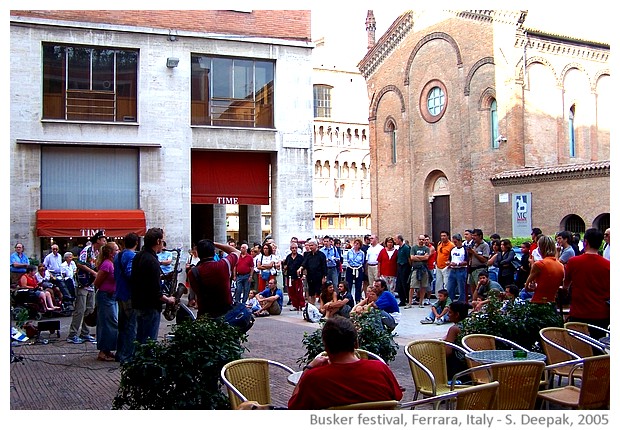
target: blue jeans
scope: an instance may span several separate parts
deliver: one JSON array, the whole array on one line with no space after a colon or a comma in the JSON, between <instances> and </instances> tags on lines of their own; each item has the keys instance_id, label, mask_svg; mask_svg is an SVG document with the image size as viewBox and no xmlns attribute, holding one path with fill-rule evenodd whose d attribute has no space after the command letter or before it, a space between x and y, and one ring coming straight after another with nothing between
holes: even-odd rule
<instances>
[{"instance_id":1,"label":"blue jeans","mask_svg":"<svg viewBox=\"0 0 620 430\"><path fill-rule=\"evenodd\" d=\"M101 291L97 291L95 297L95 301L97 309L96 328L97 348L99 351L108 352L115 351L117 346L118 328L118 310L116 301L114 295Z\"/></svg>"},{"instance_id":2,"label":"blue jeans","mask_svg":"<svg viewBox=\"0 0 620 430\"><path fill-rule=\"evenodd\" d=\"M326 280L331 280L334 286L334 290L337 290L337 288L339 277L338 266L333 266L335 267L327 267L327 273Z\"/></svg>"},{"instance_id":3,"label":"blue jeans","mask_svg":"<svg viewBox=\"0 0 620 430\"><path fill-rule=\"evenodd\" d=\"M250 274L240 275L238 273L236 280L236 288L234 296L234 301L244 303L247 301L250 289Z\"/></svg>"},{"instance_id":4,"label":"blue jeans","mask_svg":"<svg viewBox=\"0 0 620 430\"><path fill-rule=\"evenodd\" d=\"M155 340L158 338L159 328L161 316L161 309L135 309L137 326L136 339L140 344L146 343L149 338Z\"/></svg>"},{"instance_id":5,"label":"blue jeans","mask_svg":"<svg viewBox=\"0 0 620 430\"><path fill-rule=\"evenodd\" d=\"M131 306L131 301L130 299L126 301L118 301L118 335L116 351L116 357L118 362L123 363L130 360L134 352L134 342L136 338L136 330L137 326L136 319L136 313Z\"/></svg>"},{"instance_id":6,"label":"blue jeans","mask_svg":"<svg viewBox=\"0 0 620 430\"><path fill-rule=\"evenodd\" d=\"M449 296L452 301L456 301L456 293L458 288L459 297L459 301L467 302L466 288L467 276L467 268L457 269L451 268L449 272L448 281L446 287Z\"/></svg>"}]
</instances>

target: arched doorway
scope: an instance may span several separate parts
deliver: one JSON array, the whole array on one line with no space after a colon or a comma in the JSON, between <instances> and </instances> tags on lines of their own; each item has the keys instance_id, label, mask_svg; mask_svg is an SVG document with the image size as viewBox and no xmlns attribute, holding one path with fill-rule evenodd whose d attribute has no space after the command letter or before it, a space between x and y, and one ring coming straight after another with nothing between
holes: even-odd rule
<instances>
[{"instance_id":1,"label":"arched doorway","mask_svg":"<svg viewBox=\"0 0 620 430\"><path fill-rule=\"evenodd\" d=\"M610 228L610 214L608 213L603 213L596 217L593 222L592 226L602 232L605 232L606 228Z\"/></svg>"},{"instance_id":2,"label":"arched doorway","mask_svg":"<svg viewBox=\"0 0 620 430\"><path fill-rule=\"evenodd\" d=\"M451 222L450 217L450 193L448 180L442 173L440 176L436 176L436 178L432 183L429 200L431 204L431 236L433 243L437 243L440 239L440 232L443 230L450 232L450 226Z\"/></svg>"}]
</instances>

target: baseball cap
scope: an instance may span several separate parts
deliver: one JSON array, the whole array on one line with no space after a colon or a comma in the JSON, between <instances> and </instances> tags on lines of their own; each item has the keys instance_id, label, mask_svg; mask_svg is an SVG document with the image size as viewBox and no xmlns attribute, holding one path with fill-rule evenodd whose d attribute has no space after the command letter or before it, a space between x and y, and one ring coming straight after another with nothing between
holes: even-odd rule
<instances>
[{"instance_id":1,"label":"baseball cap","mask_svg":"<svg viewBox=\"0 0 620 430\"><path fill-rule=\"evenodd\" d=\"M101 231L99 231L93 235L91 240L93 243L99 240L100 238L105 237L104 233Z\"/></svg>"}]
</instances>

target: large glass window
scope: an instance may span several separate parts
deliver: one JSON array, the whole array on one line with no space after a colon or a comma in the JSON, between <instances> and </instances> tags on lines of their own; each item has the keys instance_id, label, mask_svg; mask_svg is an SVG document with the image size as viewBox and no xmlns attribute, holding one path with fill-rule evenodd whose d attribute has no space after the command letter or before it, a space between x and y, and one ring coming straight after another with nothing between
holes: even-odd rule
<instances>
[{"instance_id":1,"label":"large glass window","mask_svg":"<svg viewBox=\"0 0 620 430\"><path fill-rule=\"evenodd\" d=\"M332 87L324 85L314 85L313 89L314 93L314 117L331 118L331 91Z\"/></svg>"},{"instance_id":2,"label":"large glass window","mask_svg":"<svg viewBox=\"0 0 620 430\"><path fill-rule=\"evenodd\" d=\"M43 53L43 119L54 119L114 122L137 122L137 87L138 51L112 48L60 45L61 44L44 43L42 47Z\"/></svg>"},{"instance_id":3,"label":"large glass window","mask_svg":"<svg viewBox=\"0 0 620 430\"><path fill-rule=\"evenodd\" d=\"M250 59L220 57L216 57L193 54L191 58L191 112L193 125L207 125L237 127L266 128L274 128L274 63L270 61L262 61Z\"/></svg>"}]
</instances>

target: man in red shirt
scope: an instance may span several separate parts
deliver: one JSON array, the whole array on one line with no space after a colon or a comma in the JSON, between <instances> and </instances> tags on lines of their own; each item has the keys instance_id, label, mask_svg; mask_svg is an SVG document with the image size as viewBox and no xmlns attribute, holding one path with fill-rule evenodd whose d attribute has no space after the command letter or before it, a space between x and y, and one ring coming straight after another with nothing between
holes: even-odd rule
<instances>
[{"instance_id":1,"label":"man in red shirt","mask_svg":"<svg viewBox=\"0 0 620 430\"><path fill-rule=\"evenodd\" d=\"M240 253L238 262L235 268L233 278L236 282L236 286L234 298L235 302L245 303L247 301L250 289L250 276L252 275L254 267L254 259L248 252L248 245L244 242L240 248Z\"/></svg>"},{"instance_id":2,"label":"man in red shirt","mask_svg":"<svg viewBox=\"0 0 620 430\"><path fill-rule=\"evenodd\" d=\"M339 316L333 316L327 320L322 330L322 338L327 356L319 356L306 366L302 375L288 403L288 409L306 410L325 409L329 407L365 402L393 400L402 400L402 391L394 375L388 366L379 360L359 359L354 352L358 344L357 332L352 320Z\"/></svg>"},{"instance_id":3,"label":"man in red shirt","mask_svg":"<svg viewBox=\"0 0 620 430\"><path fill-rule=\"evenodd\" d=\"M231 277L240 255L240 251L227 244L214 242L208 239L203 239L197 243L197 252L201 262L189 272L188 277L191 285L196 294L198 309L197 316L199 317L205 314L212 318L216 318L225 314L232 307L232 298L230 284ZM215 251L216 247L228 254L225 258L214 262ZM198 279L195 278L198 272Z\"/></svg>"},{"instance_id":4,"label":"man in red shirt","mask_svg":"<svg viewBox=\"0 0 620 430\"><path fill-rule=\"evenodd\" d=\"M570 258L565 266L564 288L569 288L571 293L571 301L568 321L583 322L604 328L608 327L610 323L610 261L597 254L603 239L603 234L596 228L587 229L584 236L584 254ZM591 332L594 337L601 337L605 334Z\"/></svg>"}]
</instances>

